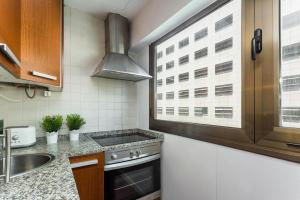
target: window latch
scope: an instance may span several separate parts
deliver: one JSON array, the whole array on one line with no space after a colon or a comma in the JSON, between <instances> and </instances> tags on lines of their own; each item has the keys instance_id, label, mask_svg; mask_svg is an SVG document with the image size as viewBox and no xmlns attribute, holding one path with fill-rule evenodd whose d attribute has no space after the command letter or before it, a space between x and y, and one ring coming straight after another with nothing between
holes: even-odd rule
<instances>
[{"instance_id":1,"label":"window latch","mask_svg":"<svg viewBox=\"0 0 300 200\"><path fill-rule=\"evenodd\" d=\"M260 53L261 53L262 49L262 29L259 28L254 31L254 37L252 38L251 45L251 52L252 60L256 60L256 55Z\"/></svg>"},{"instance_id":2,"label":"window latch","mask_svg":"<svg viewBox=\"0 0 300 200\"><path fill-rule=\"evenodd\" d=\"M300 148L300 144L298 143L287 143L287 146L293 147Z\"/></svg>"}]
</instances>

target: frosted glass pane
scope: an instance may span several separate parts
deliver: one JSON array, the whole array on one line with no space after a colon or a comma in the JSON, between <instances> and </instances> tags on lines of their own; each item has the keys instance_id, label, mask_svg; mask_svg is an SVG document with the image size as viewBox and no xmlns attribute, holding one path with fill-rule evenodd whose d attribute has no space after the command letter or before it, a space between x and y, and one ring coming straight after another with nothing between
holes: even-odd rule
<instances>
[{"instance_id":1,"label":"frosted glass pane","mask_svg":"<svg viewBox=\"0 0 300 200\"><path fill-rule=\"evenodd\" d=\"M300 1L290 0L281 0L280 12L281 14L281 39L281 62L280 75L281 93L280 110L281 126L285 127L289 127L300 128L300 36Z\"/></svg>"},{"instance_id":2,"label":"frosted glass pane","mask_svg":"<svg viewBox=\"0 0 300 200\"><path fill-rule=\"evenodd\" d=\"M156 77L157 81L156 90L156 119L162 120L204 124L241 128L241 0L233 0L165 41L156 46L156 59L157 72Z\"/></svg>"}]
</instances>

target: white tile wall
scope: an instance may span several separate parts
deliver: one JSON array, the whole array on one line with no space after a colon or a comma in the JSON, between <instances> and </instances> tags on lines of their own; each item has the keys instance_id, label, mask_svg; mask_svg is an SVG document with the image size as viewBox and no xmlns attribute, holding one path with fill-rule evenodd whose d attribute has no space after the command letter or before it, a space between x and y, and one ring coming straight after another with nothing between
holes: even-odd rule
<instances>
[{"instance_id":1,"label":"white tile wall","mask_svg":"<svg viewBox=\"0 0 300 200\"><path fill-rule=\"evenodd\" d=\"M22 89L10 88L0 88L0 94L21 101L18 103L12 103L0 98L0 119L4 119L5 126L18 125L36 125L38 137L45 135L40 128L40 121L42 117L46 115L57 114L79 113L86 119L87 123L82 130L84 132L92 131L111 130L125 128L133 128L137 127L136 107L137 95L137 87L135 82L123 81L89 77L104 55L105 50L104 21L78 10L65 7L64 42L64 87L63 92L55 93L53 92L51 97L43 97L40 90L34 99L28 99ZM67 134L67 128L64 126L60 134Z\"/></svg>"}]
</instances>

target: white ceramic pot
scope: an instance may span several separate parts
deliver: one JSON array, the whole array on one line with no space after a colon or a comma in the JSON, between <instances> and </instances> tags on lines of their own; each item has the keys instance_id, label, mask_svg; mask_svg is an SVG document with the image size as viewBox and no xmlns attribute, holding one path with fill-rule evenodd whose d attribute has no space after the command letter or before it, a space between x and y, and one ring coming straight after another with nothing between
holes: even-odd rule
<instances>
[{"instance_id":1,"label":"white ceramic pot","mask_svg":"<svg viewBox=\"0 0 300 200\"><path fill-rule=\"evenodd\" d=\"M74 130L70 131L70 141L78 141L79 139L79 130Z\"/></svg>"},{"instance_id":2,"label":"white ceramic pot","mask_svg":"<svg viewBox=\"0 0 300 200\"><path fill-rule=\"evenodd\" d=\"M47 144L56 144L58 139L58 132L52 132L50 133L46 133L47 135Z\"/></svg>"}]
</instances>

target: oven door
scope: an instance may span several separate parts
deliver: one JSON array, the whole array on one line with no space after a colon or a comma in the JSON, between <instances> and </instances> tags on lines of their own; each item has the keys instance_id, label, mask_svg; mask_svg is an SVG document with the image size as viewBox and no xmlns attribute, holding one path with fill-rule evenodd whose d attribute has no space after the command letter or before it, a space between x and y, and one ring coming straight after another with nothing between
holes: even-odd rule
<instances>
[{"instance_id":1,"label":"oven door","mask_svg":"<svg viewBox=\"0 0 300 200\"><path fill-rule=\"evenodd\" d=\"M134 160L108 165L105 166L105 200L134 200L136 199L158 191L160 190L160 154L150 156Z\"/></svg>"}]
</instances>

